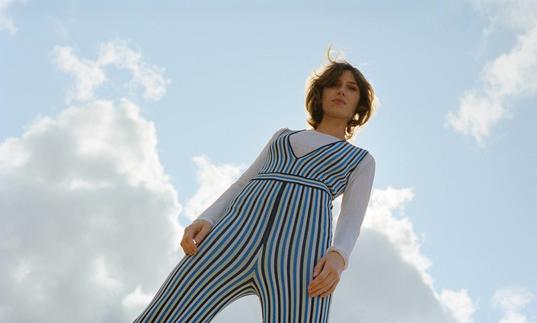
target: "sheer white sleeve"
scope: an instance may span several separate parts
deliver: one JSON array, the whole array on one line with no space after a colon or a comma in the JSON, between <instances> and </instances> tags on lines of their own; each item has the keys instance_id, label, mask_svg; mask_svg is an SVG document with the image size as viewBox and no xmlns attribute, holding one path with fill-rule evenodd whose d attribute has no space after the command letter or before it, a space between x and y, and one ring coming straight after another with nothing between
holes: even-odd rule
<instances>
[{"instance_id":1,"label":"sheer white sleeve","mask_svg":"<svg viewBox=\"0 0 537 323\"><path fill-rule=\"evenodd\" d=\"M234 197L240 193L240 192L246 185L260 170L268 154L269 148L272 143L281 132L288 128L281 128L276 131L251 165L243 173L237 180L233 183L206 209L193 221L204 220L210 222L213 226L224 214L224 212L228 205Z\"/></svg>"},{"instance_id":2,"label":"sheer white sleeve","mask_svg":"<svg viewBox=\"0 0 537 323\"><path fill-rule=\"evenodd\" d=\"M368 152L364 158L353 171L350 176L342 198L341 209L338 217L332 245L327 251L333 250L341 254L345 260L344 271L348 268L350 256L360 233L361 228L369 202L375 174L375 160L372 155Z\"/></svg>"}]
</instances>

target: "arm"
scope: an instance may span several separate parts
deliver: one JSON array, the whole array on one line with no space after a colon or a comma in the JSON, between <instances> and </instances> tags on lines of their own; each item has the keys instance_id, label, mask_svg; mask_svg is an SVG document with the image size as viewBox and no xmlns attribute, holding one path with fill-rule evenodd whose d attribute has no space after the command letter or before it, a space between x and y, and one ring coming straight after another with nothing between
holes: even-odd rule
<instances>
[{"instance_id":1,"label":"arm","mask_svg":"<svg viewBox=\"0 0 537 323\"><path fill-rule=\"evenodd\" d=\"M285 128L279 128L273 135L254 161L234 183L230 185L228 189L195 219L195 220L204 220L209 222L213 225L223 216L226 208L234 197L237 196L250 180L252 178L259 172L267 156L271 144Z\"/></svg>"},{"instance_id":2,"label":"arm","mask_svg":"<svg viewBox=\"0 0 537 323\"><path fill-rule=\"evenodd\" d=\"M344 261L344 270L348 269L349 259L352 251L358 238L368 205L370 197L375 174L375 160L369 152L352 173L342 198L341 210L338 217L335 233L332 245L327 251L335 251L341 255Z\"/></svg>"}]
</instances>

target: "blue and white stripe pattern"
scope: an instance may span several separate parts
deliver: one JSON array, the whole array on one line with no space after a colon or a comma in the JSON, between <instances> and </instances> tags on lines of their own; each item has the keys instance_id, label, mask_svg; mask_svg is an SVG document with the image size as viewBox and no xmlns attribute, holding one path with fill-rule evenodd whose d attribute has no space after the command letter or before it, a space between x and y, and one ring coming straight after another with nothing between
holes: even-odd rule
<instances>
[{"instance_id":1,"label":"blue and white stripe pattern","mask_svg":"<svg viewBox=\"0 0 537 323\"><path fill-rule=\"evenodd\" d=\"M321 146L303 156L298 157L294 154L289 139L292 134L300 131L285 129L273 142L261 170L228 205L223 216L217 221L211 231L199 245L197 253L193 256L185 255L171 272L150 303L134 322L210 322L214 316L232 302L247 295L257 295L260 300L264 323L303 322L327 323L332 296L309 296L307 289L313 277L313 268L332 243L332 201L344 191L350 174L368 152L343 140Z\"/></svg>"}]
</instances>

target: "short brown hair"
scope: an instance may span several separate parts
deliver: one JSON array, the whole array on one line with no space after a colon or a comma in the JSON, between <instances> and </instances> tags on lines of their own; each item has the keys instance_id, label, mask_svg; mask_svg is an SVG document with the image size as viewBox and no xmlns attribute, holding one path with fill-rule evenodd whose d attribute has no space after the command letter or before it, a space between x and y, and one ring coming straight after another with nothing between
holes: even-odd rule
<instances>
[{"instance_id":1,"label":"short brown hair","mask_svg":"<svg viewBox=\"0 0 537 323\"><path fill-rule=\"evenodd\" d=\"M355 127L362 127L370 118L375 110L374 89L370 83L357 68L345 60L332 60L330 57L330 47L327 51L327 56L329 63L320 69L320 74L314 71L307 81L306 92L306 110L308 114L307 123L316 129L321 121L323 116L322 103L322 96L323 88L335 84L341 75L346 70L351 71L358 84L360 96L355 112L352 118L348 121L345 135L347 139L353 138Z\"/></svg>"}]
</instances>

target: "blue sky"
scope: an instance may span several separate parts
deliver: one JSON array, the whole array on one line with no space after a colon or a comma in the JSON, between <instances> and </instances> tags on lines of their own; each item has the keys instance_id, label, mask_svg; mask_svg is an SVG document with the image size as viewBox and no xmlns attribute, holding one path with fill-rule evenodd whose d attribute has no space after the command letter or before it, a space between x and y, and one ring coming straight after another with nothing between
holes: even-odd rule
<instances>
[{"instance_id":1,"label":"blue sky","mask_svg":"<svg viewBox=\"0 0 537 323\"><path fill-rule=\"evenodd\" d=\"M358 67L374 85L379 104L376 113L364 129L358 132L352 143L369 150L377 160L374 188L363 230L334 297L331 317L334 322L349 322L349 318L367 318L367 322L419 322L537 322L536 214L534 207L536 172L537 5L535 1L474 0L437 2L415 1L397 2L303 1L295 3L250 1L214 2L175 1L149 2L16 1L0 0L0 197L1 236L0 321L25 322L44 317L55 323L66 306L84 322L114 322L131 320L148 301L184 252L177 247L183 228L226 189L254 159L273 132L282 127L305 129L304 85L311 73L325 63L326 48ZM250 314L250 321L261 320L256 298L248 297L231 305L214 321L231 322Z\"/></svg>"}]
</instances>

